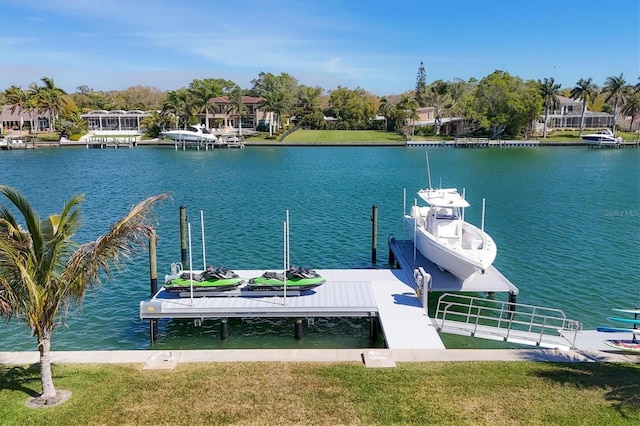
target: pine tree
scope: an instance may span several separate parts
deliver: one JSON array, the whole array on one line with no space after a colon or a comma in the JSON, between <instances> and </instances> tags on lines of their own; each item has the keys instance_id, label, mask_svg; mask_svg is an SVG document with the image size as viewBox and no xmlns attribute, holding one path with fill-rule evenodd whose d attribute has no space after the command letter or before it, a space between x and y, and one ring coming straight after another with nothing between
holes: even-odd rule
<instances>
[{"instance_id":1,"label":"pine tree","mask_svg":"<svg viewBox=\"0 0 640 426\"><path fill-rule=\"evenodd\" d=\"M426 74L423 62L421 62L418 71L416 82L415 99L420 107L424 107L427 106L427 95Z\"/></svg>"}]
</instances>

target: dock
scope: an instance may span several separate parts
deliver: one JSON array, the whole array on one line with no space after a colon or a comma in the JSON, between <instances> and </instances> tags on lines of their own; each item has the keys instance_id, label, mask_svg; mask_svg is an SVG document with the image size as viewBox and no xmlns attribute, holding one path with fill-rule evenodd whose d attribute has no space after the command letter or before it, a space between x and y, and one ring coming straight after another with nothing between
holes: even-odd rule
<instances>
[{"instance_id":1,"label":"dock","mask_svg":"<svg viewBox=\"0 0 640 426\"><path fill-rule=\"evenodd\" d=\"M317 269L318 273L327 280L320 286L286 298L281 294L264 297L258 297L240 288L236 294L231 294L227 297L183 297L160 290L151 300L140 302L140 319L145 320L155 320L163 318L184 318L199 321L207 319L225 319L231 317L277 317L291 318L298 321L318 317L352 317L371 318L372 331L380 325L389 349L445 349L436 327L419 300L406 273L402 270L376 269L347 270L343 269L323 270ZM263 270L234 271L246 280L264 274Z\"/></svg>"},{"instance_id":2,"label":"dock","mask_svg":"<svg viewBox=\"0 0 640 426\"><path fill-rule=\"evenodd\" d=\"M453 140L440 140L406 141L406 147L435 147L474 148L499 148L522 147L535 147L539 146L539 141L535 140L493 140L486 138L457 138Z\"/></svg>"},{"instance_id":3,"label":"dock","mask_svg":"<svg viewBox=\"0 0 640 426\"><path fill-rule=\"evenodd\" d=\"M423 268L431 277L429 291L444 292L463 292L486 293L505 292L510 294L515 302L515 297L519 292L518 288L513 284L493 266L489 267L484 275L476 275L464 281L459 280L451 274L447 272L440 271L437 266L423 256L415 247L411 240L398 240L391 234L388 242L390 251L393 253L395 260L403 271L410 271L411 275L415 269Z\"/></svg>"}]
</instances>

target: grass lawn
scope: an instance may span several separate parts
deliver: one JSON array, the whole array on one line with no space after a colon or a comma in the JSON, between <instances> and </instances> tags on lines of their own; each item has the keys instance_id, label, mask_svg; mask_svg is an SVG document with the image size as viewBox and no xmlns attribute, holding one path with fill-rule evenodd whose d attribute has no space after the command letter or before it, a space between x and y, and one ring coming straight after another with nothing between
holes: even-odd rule
<instances>
[{"instance_id":1,"label":"grass lawn","mask_svg":"<svg viewBox=\"0 0 640 426\"><path fill-rule=\"evenodd\" d=\"M285 138L284 143L291 143L298 142L310 145L314 144L330 142L341 144L380 143L384 144L395 143L404 145L405 141L404 137L396 133L392 132L368 130L297 130Z\"/></svg>"},{"instance_id":2,"label":"grass lawn","mask_svg":"<svg viewBox=\"0 0 640 426\"><path fill-rule=\"evenodd\" d=\"M429 363L400 363L397 368L371 369L355 363L324 364L312 363L225 363L179 364L175 370L142 370L142 365L55 365L53 371L56 388L73 392L70 400L58 406L38 409L28 408L24 402L40 390L39 367L0 366L0 425L44 424L51 425L190 424L287 425L384 425L471 424L476 425L535 424L584 425L640 425L640 366L636 364L500 362L433 362Z\"/></svg>"}]
</instances>

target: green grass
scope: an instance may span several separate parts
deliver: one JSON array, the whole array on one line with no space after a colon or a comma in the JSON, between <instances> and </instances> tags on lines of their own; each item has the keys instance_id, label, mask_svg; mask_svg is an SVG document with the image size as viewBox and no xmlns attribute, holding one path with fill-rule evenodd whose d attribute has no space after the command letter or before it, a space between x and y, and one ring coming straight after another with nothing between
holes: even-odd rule
<instances>
[{"instance_id":1,"label":"green grass","mask_svg":"<svg viewBox=\"0 0 640 426\"><path fill-rule=\"evenodd\" d=\"M142 365L56 365L53 369L56 388L74 392L70 400L56 407L36 409L25 407L27 398L36 394L40 387L38 367L0 366L0 425L42 424L53 425L187 424L290 425L296 424L405 425L450 424L495 425L514 424L628 425L640 423L640 366L636 364L500 362L433 362L429 363L403 363L388 369L370 369L355 363L322 364L312 363L223 363L179 364L175 370L142 370Z\"/></svg>"},{"instance_id":2,"label":"green grass","mask_svg":"<svg viewBox=\"0 0 640 426\"><path fill-rule=\"evenodd\" d=\"M341 144L345 144L380 143L384 144L395 143L404 144L405 140L401 135L392 132L368 130L297 130L286 137L284 141L286 143L298 142L308 144L315 144L329 142Z\"/></svg>"}]
</instances>

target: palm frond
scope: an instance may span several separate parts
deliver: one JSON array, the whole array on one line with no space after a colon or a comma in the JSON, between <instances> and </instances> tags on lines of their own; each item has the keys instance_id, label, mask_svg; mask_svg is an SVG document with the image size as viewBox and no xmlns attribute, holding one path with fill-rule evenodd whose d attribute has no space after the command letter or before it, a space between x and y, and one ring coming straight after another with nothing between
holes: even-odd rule
<instances>
[{"instance_id":1,"label":"palm frond","mask_svg":"<svg viewBox=\"0 0 640 426\"><path fill-rule=\"evenodd\" d=\"M118 271L124 269L127 261L146 248L146 243L156 222L155 217L151 214L151 209L156 203L169 197L166 193L147 198L131 209L129 213L112 226L108 233L100 237L96 241L83 244L71 257L64 272L63 280L69 283L67 295L79 303L87 289L94 285L101 285L100 272L104 273L107 277L112 277L114 269Z\"/></svg>"}]
</instances>

